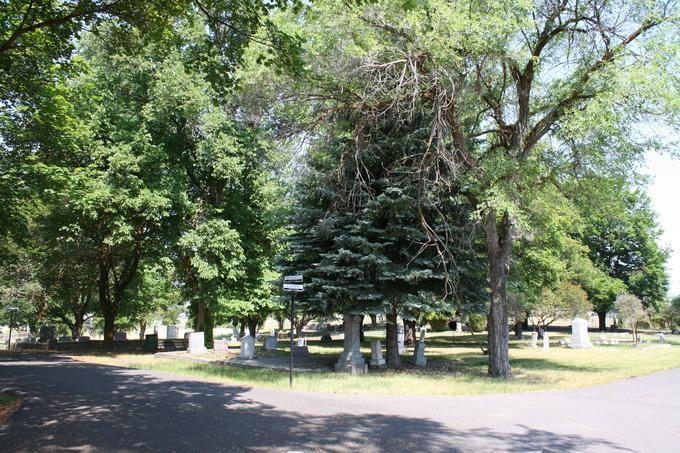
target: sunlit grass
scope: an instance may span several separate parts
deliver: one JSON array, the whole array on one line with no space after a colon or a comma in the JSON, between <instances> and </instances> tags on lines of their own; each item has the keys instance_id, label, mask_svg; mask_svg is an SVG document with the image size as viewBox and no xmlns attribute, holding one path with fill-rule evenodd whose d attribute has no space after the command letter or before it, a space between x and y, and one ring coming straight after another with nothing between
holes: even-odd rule
<instances>
[{"instance_id":1,"label":"sunlit grass","mask_svg":"<svg viewBox=\"0 0 680 453\"><path fill-rule=\"evenodd\" d=\"M487 378L487 359L470 335L445 332L428 334L426 354L431 362L448 362L445 370L416 369L374 372L361 376L351 376L329 372L313 373L295 373L295 390L337 393L454 395L516 392L574 388L601 384L620 379L647 374L680 366L680 339L675 336L667 336L667 342L672 347L658 347L655 334L646 336L648 343L635 348L628 344L597 346L582 351L559 346L559 339L569 337L565 334L551 333L551 350L545 353L541 348L529 348L527 339L511 342L510 356L514 377L508 381ZM138 354L111 354L94 356L77 356L80 360L139 369L174 373L206 380L244 385L288 389L288 376L287 372L245 368L162 358ZM337 340L326 344L309 341L308 345L312 354L340 355L342 342ZM361 351L370 356L370 338L380 338L380 332L368 332ZM412 354L410 349L402 358L406 363ZM285 351L287 343L279 342L280 348ZM598 340L599 335L591 334L592 341Z\"/></svg>"}]
</instances>

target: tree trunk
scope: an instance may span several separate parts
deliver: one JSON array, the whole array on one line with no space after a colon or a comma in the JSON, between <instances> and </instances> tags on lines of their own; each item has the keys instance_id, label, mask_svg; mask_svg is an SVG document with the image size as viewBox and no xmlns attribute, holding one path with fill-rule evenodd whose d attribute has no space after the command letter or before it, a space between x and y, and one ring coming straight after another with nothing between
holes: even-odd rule
<instances>
[{"instance_id":1,"label":"tree trunk","mask_svg":"<svg viewBox=\"0 0 680 453\"><path fill-rule=\"evenodd\" d=\"M109 309L104 312L104 347L107 349L111 349L113 348L115 333L115 325L116 313L113 307L109 305Z\"/></svg>"},{"instance_id":2,"label":"tree trunk","mask_svg":"<svg viewBox=\"0 0 680 453\"><path fill-rule=\"evenodd\" d=\"M509 339L507 305L507 276L509 265L510 252L512 248L512 231L510 218L506 211L499 226L497 225L495 209L491 209L487 216L485 229L486 233L491 289L491 305L488 320L488 341L489 361L488 374L493 377L508 378L512 376L509 360Z\"/></svg>"},{"instance_id":3,"label":"tree trunk","mask_svg":"<svg viewBox=\"0 0 680 453\"><path fill-rule=\"evenodd\" d=\"M528 312L526 312L524 321L522 323L522 329L525 330L529 330L530 328L529 321L530 313Z\"/></svg>"},{"instance_id":4,"label":"tree trunk","mask_svg":"<svg viewBox=\"0 0 680 453\"><path fill-rule=\"evenodd\" d=\"M77 338L81 336L84 323L84 315L80 315L82 316L77 316L75 317L75 321L71 327L71 329L72 339L77 340Z\"/></svg>"},{"instance_id":5,"label":"tree trunk","mask_svg":"<svg viewBox=\"0 0 680 453\"><path fill-rule=\"evenodd\" d=\"M364 320L365 316L363 315L361 315L360 332L360 342L364 342L365 341L364 328Z\"/></svg>"},{"instance_id":6,"label":"tree trunk","mask_svg":"<svg viewBox=\"0 0 680 453\"><path fill-rule=\"evenodd\" d=\"M252 318L248 318L247 323L248 328L251 336L255 337L256 335L257 327L258 323L256 319Z\"/></svg>"},{"instance_id":7,"label":"tree trunk","mask_svg":"<svg viewBox=\"0 0 680 453\"><path fill-rule=\"evenodd\" d=\"M194 331L199 332L205 332L206 322L206 305L204 301L199 300L196 303L196 314L194 324Z\"/></svg>"},{"instance_id":8,"label":"tree trunk","mask_svg":"<svg viewBox=\"0 0 680 453\"><path fill-rule=\"evenodd\" d=\"M371 323L371 327L374 331L377 327L377 315L375 314L370 314Z\"/></svg>"},{"instance_id":9,"label":"tree trunk","mask_svg":"<svg viewBox=\"0 0 680 453\"><path fill-rule=\"evenodd\" d=\"M606 323L606 317L607 311L605 310L601 310L597 311L599 326L599 331L605 331L607 330Z\"/></svg>"},{"instance_id":10,"label":"tree trunk","mask_svg":"<svg viewBox=\"0 0 680 453\"><path fill-rule=\"evenodd\" d=\"M521 340L523 336L523 321L516 321L514 324L514 329L515 339Z\"/></svg>"},{"instance_id":11,"label":"tree trunk","mask_svg":"<svg viewBox=\"0 0 680 453\"><path fill-rule=\"evenodd\" d=\"M144 340L145 338L145 333L147 325L147 324L146 320L142 320L141 322L140 320L139 338L140 340Z\"/></svg>"},{"instance_id":12,"label":"tree trunk","mask_svg":"<svg viewBox=\"0 0 680 453\"><path fill-rule=\"evenodd\" d=\"M388 367L394 369L401 368L401 362L398 347L398 323L396 306L393 305L390 313L387 314L386 319L386 362Z\"/></svg>"},{"instance_id":13,"label":"tree trunk","mask_svg":"<svg viewBox=\"0 0 680 453\"><path fill-rule=\"evenodd\" d=\"M404 344L409 345L414 344L415 339L415 335L416 321L414 320L409 320L403 319L404 331Z\"/></svg>"}]
</instances>

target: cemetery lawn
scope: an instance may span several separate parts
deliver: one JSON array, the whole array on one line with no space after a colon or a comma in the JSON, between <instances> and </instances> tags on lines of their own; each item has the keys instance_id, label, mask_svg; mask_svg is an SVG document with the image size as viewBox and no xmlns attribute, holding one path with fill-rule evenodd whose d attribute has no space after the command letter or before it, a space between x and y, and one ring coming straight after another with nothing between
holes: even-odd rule
<instances>
[{"instance_id":1,"label":"cemetery lawn","mask_svg":"<svg viewBox=\"0 0 680 453\"><path fill-rule=\"evenodd\" d=\"M511 364L514 377L508 380L495 380L487 377L487 357L482 354L475 340L467 333L429 332L427 342L428 369L417 369L409 365L402 371L374 371L360 377L329 372L295 373L294 390L354 394L426 395L462 395L535 391L562 389L591 386L674 368L680 368L680 335L666 335L666 343L672 346L664 347L657 344L655 335L642 335L649 342L634 348L629 343L597 346L582 351L559 346L559 339L570 337L567 333L550 333L551 349L546 353L540 348L529 348L527 333L524 340L512 340L510 347ZM288 389L288 372L255 369L161 358L139 354L100 354L96 355L74 355L74 359L94 363L154 371L168 372L207 381ZM312 354L339 356L342 349L342 340L336 340L331 343L307 342ZM381 338L382 332L368 332L361 348L366 358L370 358L370 339ZM403 363L412 361L413 347L402 356ZM591 334L591 341L596 341L600 334ZM620 334L621 338L630 339L630 335ZM286 349L280 341L279 345L281 352ZM476 334L477 339L485 339L484 335Z\"/></svg>"}]
</instances>

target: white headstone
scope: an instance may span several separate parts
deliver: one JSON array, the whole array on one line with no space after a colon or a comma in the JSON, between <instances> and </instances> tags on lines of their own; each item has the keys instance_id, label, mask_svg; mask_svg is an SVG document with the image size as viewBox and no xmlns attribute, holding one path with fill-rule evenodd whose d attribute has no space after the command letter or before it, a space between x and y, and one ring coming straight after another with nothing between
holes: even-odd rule
<instances>
[{"instance_id":1,"label":"white headstone","mask_svg":"<svg viewBox=\"0 0 680 453\"><path fill-rule=\"evenodd\" d=\"M406 352L406 349L404 343L404 329L401 325L398 328L397 338L398 346L398 354L402 354Z\"/></svg>"},{"instance_id":2,"label":"white headstone","mask_svg":"<svg viewBox=\"0 0 680 453\"><path fill-rule=\"evenodd\" d=\"M278 341L277 336L273 335L269 335L265 339L264 349L268 351L277 350L278 345Z\"/></svg>"},{"instance_id":3,"label":"white headstone","mask_svg":"<svg viewBox=\"0 0 680 453\"><path fill-rule=\"evenodd\" d=\"M583 319L579 318L575 318L572 322L572 334L570 340L570 347L579 349L588 348L592 347L588 333L587 321Z\"/></svg>"},{"instance_id":4,"label":"white headstone","mask_svg":"<svg viewBox=\"0 0 680 453\"><path fill-rule=\"evenodd\" d=\"M173 325L169 325L167 326L166 327L166 338L169 339L176 339L180 338L179 333L179 326Z\"/></svg>"},{"instance_id":5,"label":"white headstone","mask_svg":"<svg viewBox=\"0 0 680 453\"><path fill-rule=\"evenodd\" d=\"M238 357L245 359L249 359L247 360L253 359L255 352L255 338L249 335L241 338L241 343L240 356Z\"/></svg>"},{"instance_id":6,"label":"white headstone","mask_svg":"<svg viewBox=\"0 0 680 453\"><path fill-rule=\"evenodd\" d=\"M462 328L463 327L462 322L461 320L457 320L456 325L456 332L461 332L463 331Z\"/></svg>"},{"instance_id":7,"label":"white headstone","mask_svg":"<svg viewBox=\"0 0 680 453\"><path fill-rule=\"evenodd\" d=\"M306 340L303 338L298 338L297 342L297 346L299 347L303 347L306 346Z\"/></svg>"},{"instance_id":8,"label":"white headstone","mask_svg":"<svg viewBox=\"0 0 680 453\"><path fill-rule=\"evenodd\" d=\"M228 345L226 340L214 340L213 344L214 342L213 350L215 353L222 352L227 352L228 350Z\"/></svg>"},{"instance_id":9,"label":"white headstone","mask_svg":"<svg viewBox=\"0 0 680 453\"><path fill-rule=\"evenodd\" d=\"M371 340L371 360L370 365L373 367L384 367L386 364L382 354L382 350L380 340Z\"/></svg>"},{"instance_id":10,"label":"white headstone","mask_svg":"<svg viewBox=\"0 0 680 453\"><path fill-rule=\"evenodd\" d=\"M550 347L549 342L549 336L547 332L544 332L543 337L543 351L549 351Z\"/></svg>"},{"instance_id":11,"label":"white headstone","mask_svg":"<svg viewBox=\"0 0 680 453\"><path fill-rule=\"evenodd\" d=\"M665 344L665 336L661 331L658 335L660 345L661 344Z\"/></svg>"},{"instance_id":12,"label":"white headstone","mask_svg":"<svg viewBox=\"0 0 680 453\"><path fill-rule=\"evenodd\" d=\"M198 354L207 352L207 348L205 346L204 336L204 332L190 332L188 338L188 347L187 352L193 354Z\"/></svg>"},{"instance_id":13,"label":"white headstone","mask_svg":"<svg viewBox=\"0 0 680 453\"><path fill-rule=\"evenodd\" d=\"M538 334L535 330L531 335L531 339L530 346L534 348L537 347Z\"/></svg>"}]
</instances>

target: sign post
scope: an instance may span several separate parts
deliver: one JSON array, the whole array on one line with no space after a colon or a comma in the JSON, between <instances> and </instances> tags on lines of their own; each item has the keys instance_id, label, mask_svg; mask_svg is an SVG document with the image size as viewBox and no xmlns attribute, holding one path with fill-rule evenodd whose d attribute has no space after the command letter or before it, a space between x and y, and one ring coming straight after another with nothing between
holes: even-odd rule
<instances>
[{"instance_id":1,"label":"sign post","mask_svg":"<svg viewBox=\"0 0 680 453\"><path fill-rule=\"evenodd\" d=\"M303 277L300 275L292 275L290 276L285 276L284 278L283 291L291 292L290 309L290 348L289 371L289 384L292 388L293 378L294 342L294 315L295 311L294 296L294 292L303 292Z\"/></svg>"}]
</instances>

